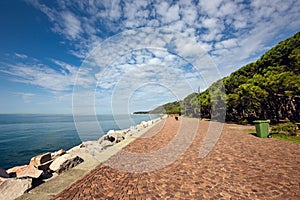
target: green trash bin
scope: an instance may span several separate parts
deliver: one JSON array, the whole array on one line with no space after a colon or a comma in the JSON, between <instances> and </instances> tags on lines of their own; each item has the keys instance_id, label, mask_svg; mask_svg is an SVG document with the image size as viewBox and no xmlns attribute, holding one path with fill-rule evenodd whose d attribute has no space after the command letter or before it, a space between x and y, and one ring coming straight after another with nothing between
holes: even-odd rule
<instances>
[{"instance_id":1,"label":"green trash bin","mask_svg":"<svg viewBox=\"0 0 300 200\"><path fill-rule=\"evenodd\" d=\"M256 129L256 133L258 137L263 138L267 138L269 134L269 126L270 120L258 120L254 121L254 122Z\"/></svg>"}]
</instances>

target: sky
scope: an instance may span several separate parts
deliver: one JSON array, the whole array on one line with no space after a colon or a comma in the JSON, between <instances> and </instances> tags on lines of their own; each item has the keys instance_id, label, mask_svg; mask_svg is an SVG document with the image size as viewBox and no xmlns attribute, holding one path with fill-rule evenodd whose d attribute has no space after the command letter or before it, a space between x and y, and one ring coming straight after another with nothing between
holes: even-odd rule
<instances>
[{"instance_id":1,"label":"sky","mask_svg":"<svg viewBox=\"0 0 300 200\"><path fill-rule=\"evenodd\" d=\"M0 113L88 114L123 113L152 109L161 104L182 99L191 92L202 91L215 81L228 75L246 64L256 60L274 45L298 32L300 27L300 1L296 0L186 0L173 1L139 0L82 0L78 1L64 0L51 1L31 0L2 0L0 6Z\"/></svg>"}]
</instances>

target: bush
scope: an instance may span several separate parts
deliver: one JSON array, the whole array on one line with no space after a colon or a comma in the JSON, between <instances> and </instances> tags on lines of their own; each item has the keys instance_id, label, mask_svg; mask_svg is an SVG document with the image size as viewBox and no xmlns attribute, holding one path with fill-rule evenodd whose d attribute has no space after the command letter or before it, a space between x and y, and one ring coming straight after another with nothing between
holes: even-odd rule
<instances>
[{"instance_id":1,"label":"bush","mask_svg":"<svg viewBox=\"0 0 300 200\"><path fill-rule=\"evenodd\" d=\"M271 133L272 134L282 134L288 136L296 136L297 134L297 125L292 123L293 122L287 122L289 123L285 123L277 125L273 127L272 126Z\"/></svg>"}]
</instances>

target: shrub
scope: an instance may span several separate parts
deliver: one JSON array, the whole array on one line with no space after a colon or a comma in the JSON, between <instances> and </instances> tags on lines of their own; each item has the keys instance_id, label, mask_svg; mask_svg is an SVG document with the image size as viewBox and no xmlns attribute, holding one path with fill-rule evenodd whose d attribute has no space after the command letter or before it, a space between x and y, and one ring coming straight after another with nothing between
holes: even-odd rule
<instances>
[{"instance_id":1,"label":"shrub","mask_svg":"<svg viewBox=\"0 0 300 200\"><path fill-rule=\"evenodd\" d=\"M271 130L271 134L283 134L287 136L296 136L297 134L297 125L292 123L293 122L287 122L289 123L278 124L280 125L273 126Z\"/></svg>"}]
</instances>

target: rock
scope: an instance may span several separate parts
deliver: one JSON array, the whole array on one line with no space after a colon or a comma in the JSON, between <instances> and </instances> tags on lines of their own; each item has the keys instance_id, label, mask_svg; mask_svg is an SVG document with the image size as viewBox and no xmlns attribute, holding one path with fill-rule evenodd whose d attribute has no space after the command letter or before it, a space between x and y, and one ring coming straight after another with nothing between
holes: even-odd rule
<instances>
[{"instance_id":1,"label":"rock","mask_svg":"<svg viewBox=\"0 0 300 200\"><path fill-rule=\"evenodd\" d=\"M79 149L81 150L76 153L84 153L89 154L93 156L94 156L100 153L103 149L101 145L102 144L96 144L98 145L93 145ZM79 155L77 154L76 154L74 155Z\"/></svg>"},{"instance_id":2,"label":"rock","mask_svg":"<svg viewBox=\"0 0 300 200\"><path fill-rule=\"evenodd\" d=\"M51 159L53 160L62 155L65 154L65 150L63 149L61 149L55 152L51 153Z\"/></svg>"},{"instance_id":3,"label":"rock","mask_svg":"<svg viewBox=\"0 0 300 200\"><path fill-rule=\"evenodd\" d=\"M106 133L109 134L114 133L116 131L114 130L110 130Z\"/></svg>"},{"instance_id":4,"label":"rock","mask_svg":"<svg viewBox=\"0 0 300 200\"><path fill-rule=\"evenodd\" d=\"M84 161L83 159L78 156L69 154L65 154L55 159L51 164L49 168L51 168L49 169L58 173L60 173L69 169L70 168L74 167Z\"/></svg>"},{"instance_id":5,"label":"rock","mask_svg":"<svg viewBox=\"0 0 300 200\"><path fill-rule=\"evenodd\" d=\"M1 168L0 169L0 177L5 178L9 178L10 177L8 173L7 174L6 170L5 170Z\"/></svg>"},{"instance_id":6,"label":"rock","mask_svg":"<svg viewBox=\"0 0 300 200\"><path fill-rule=\"evenodd\" d=\"M50 161L40 165L39 167L38 165L38 169L41 170L45 171L44 172L50 169L49 168L50 164L54 161L52 160Z\"/></svg>"},{"instance_id":7,"label":"rock","mask_svg":"<svg viewBox=\"0 0 300 200\"><path fill-rule=\"evenodd\" d=\"M22 195L32 187L32 180L31 178L25 179L20 179L10 178L8 179L4 179L0 180L0 200L12 200Z\"/></svg>"},{"instance_id":8,"label":"rock","mask_svg":"<svg viewBox=\"0 0 300 200\"><path fill-rule=\"evenodd\" d=\"M114 143L113 143L108 140L105 140L100 144L102 148L101 147L102 150L114 145Z\"/></svg>"},{"instance_id":9,"label":"rock","mask_svg":"<svg viewBox=\"0 0 300 200\"><path fill-rule=\"evenodd\" d=\"M29 165L31 165L37 167L50 161L51 161L51 153L43 153L45 154L41 154L36 156L32 158L31 159Z\"/></svg>"},{"instance_id":10,"label":"rock","mask_svg":"<svg viewBox=\"0 0 300 200\"><path fill-rule=\"evenodd\" d=\"M35 178L39 178L43 172L42 170L38 170L38 169L31 165L24 165L22 166L17 166L7 170L7 172L10 176L14 176L18 178L27 177Z\"/></svg>"},{"instance_id":11,"label":"rock","mask_svg":"<svg viewBox=\"0 0 300 200\"><path fill-rule=\"evenodd\" d=\"M144 128L146 128L148 125L148 123L144 121L143 121L139 124Z\"/></svg>"},{"instance_id":12,"label":"rock","mask_svg":"<svg viewBox=\"0 0 300 200\"><path fill-rule=\"evenodd\" d=\"M0 185L7 179L0 177Z\"/></svg>"},{"instance_id":13,"label":"rock","mask_svg":"<svg viewBox=\"0 0 300 200\"><path fill-rule=\"evenodd\" d=\"M137 125L135 126L137 131L139 131L143 129L144 128L142 124Z\"/></svg>"},{"instance_id":14,"label":"rock","mask_svg":"<svg viewBox=\"0 0 300 200\"><path fill-rule=\"evenodd\" d=\"M113 143L116 144L114 143L119 143L121 141L125 139L125 133L122 131L118 131L110 132L110 131L105 135L104 140L108 140Z\"/></svg>"},{"instance_id":15,"label":"rock","mask_svg":"<svg viewBox=\"0 0 300 200\"><path fill-rule=\"evenodd\" d=\"M31 165L39 169L40 170L46 171L49 170L49 167L53 160L52 159L51 153L43 153L45 154L41 154L36 156L32 158L31 159L29 165Z\"/></svg>"},{"instance_id":16,"label":"rock","mask_svg":"<svg viewBox=\"0 0 300 200\"><path fill-rule=\"evenodd\" d=\"M105 142L106 135L102 136L102 137L98 139L98 143L101 144L104 140Z\"/></svg>"}]
</instances>

